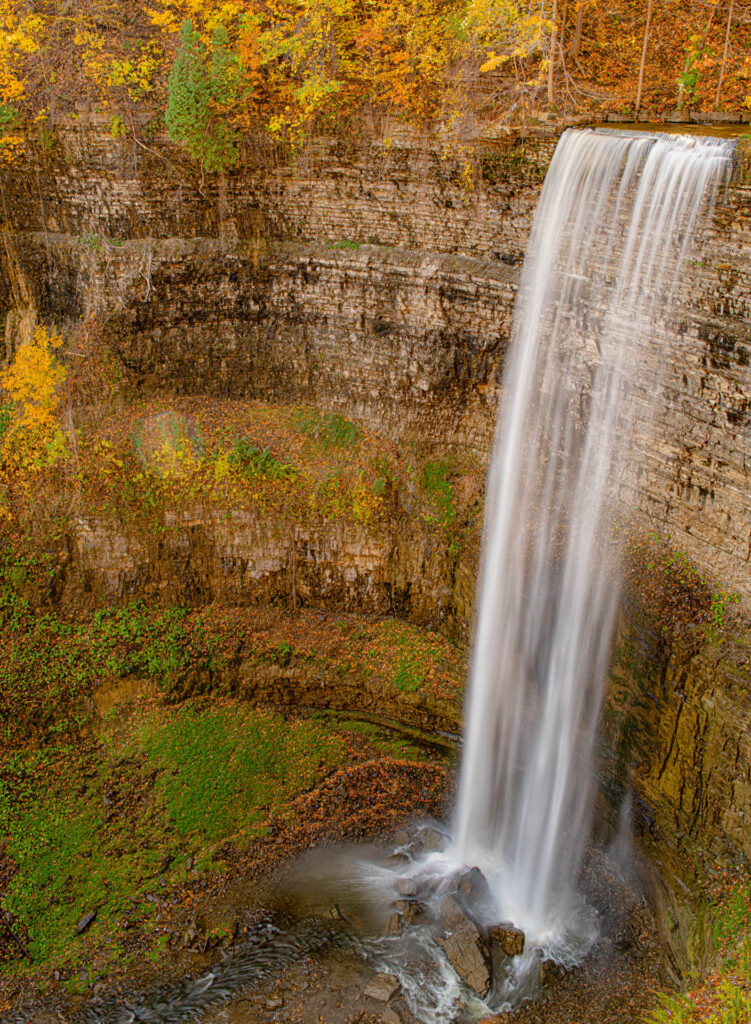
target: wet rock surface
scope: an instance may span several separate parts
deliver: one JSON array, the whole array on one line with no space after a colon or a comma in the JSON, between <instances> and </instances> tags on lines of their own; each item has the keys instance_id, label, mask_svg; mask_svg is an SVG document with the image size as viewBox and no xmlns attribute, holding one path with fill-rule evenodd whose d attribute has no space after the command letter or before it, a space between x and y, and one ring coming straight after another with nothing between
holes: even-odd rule
<instances>
[{"instance_id":1,"label":"wet rock surface","mask_svg":"<svg viewBox=\"0 0 751 1024\"><path fill-rule=\"evenodd\" d=\"M524 932L508 922L501 922L490 927L487 932L488 940L499 945L504 954L508 956L518 956L522 954L524 950L525 940Z\"/></svg>"},{"instance_id":2,"label":"wet rock surface","mask_svg":"<svg viewBox=\"0 0 751 1024\"><path fill-rule=\"evenodd\" d=\"M380 1002L387 1003L396 994L400 987L398 979L395 975L386 973L378 973L364 989L364 995Z\"/></svg>"},{"instance_id":3,"label":"wet rock surface","mask_svg":"<svg viewBox=\"0 0 751 1024\"><path fill-rule=\"evenodd\" d=\"M268 886L253 892L244 887L200 917L206 925L218 915L225 919L231 905L240 923L238 938L219 949L185 951L182 961L166 954L163 962L150 968L152 981L138 983L139 971L134 969L107 992L107 985L92 999L72 1001L61 992L3 1019L6 1024L119 1024L135 1020L172 1024L191 1018L191 1006L206 1024L321 1024L416 1024L416 1019L394 973L384 969L376 972L349 937L347 914L299 923L286 930L258 915L251 905L278 887L279 874L269 876ZM634 897L594 854L589 860L584 884L602 919L601 938L579 969L567 973L554 963L540 960L539 970L544 986L541 1000L498 1017L509 1024L624 1024L631 1024L651 1003L650 987L664 983L655 938L641 898ZM462 910L463 917L442 940L442 947L466 983L479 993L487 992L493 967L487 936ZM638 944L624 950L621 937L627 928ZM458 883L446 906L461 908ZM441 918L435 927L447 928ZM137 1009L141 1016L126 1016Z\"/></svg>"},{"instance_id":4,"label":"wet rock surface","mask_svg":"<svg viewBox=\"0 0 751 1024\"><path fill-rule=\"evenodd\" d=\"M540 963L539 970L539 977L540 983L543 988L547 988L555 984L555 982L566 976L566 970L562 965L558 964L552 959L546 958Z\"/></svg>"},{"instance_id":5,"label":"wet rock surface","mask_svg":"<svg viewBox=\"0 0 751 1024\"><path fill-rule=\"evenodd\" d=\"M485 877L478 867L472 867L461 875L458 885L458 891L475 907L490 907L493 903L492 893Z\"/></svg>"},{"instance_id":6,"label":"wet rock surface","mask_svg":"<svg viewBox=\"0 0 751 1024\"><path fill-rule=\"evenodd\" d=\"M478 926L467 918L445 937L439 941L452 967L467 986L482 997L487 995L491 982L491 970L490 953L484 937Z\"/></svg>"},{"instance_id":7,"label":"wet rock surface","mask_svg":"<svg viewBox=\"0 0 751 1024\"><path fill-rule=\"evenodd\" d=\"M440 906L441 921L446 929L451 930L461 927L468 919L465 911L457 899L455 895L447 894L443 899Z\"/></svg>"}]
</instances>

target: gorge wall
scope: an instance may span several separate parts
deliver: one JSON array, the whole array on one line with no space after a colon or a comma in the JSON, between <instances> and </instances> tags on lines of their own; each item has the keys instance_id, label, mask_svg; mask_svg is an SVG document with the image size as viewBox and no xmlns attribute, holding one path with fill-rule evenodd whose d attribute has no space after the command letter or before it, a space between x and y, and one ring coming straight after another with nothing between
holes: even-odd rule
<instances>
[{"instance_id":1,"label":"gorge wall","mask_svg":"<svg viewBox=\"0 0 751 1024\"><path fill-rule=\"evenodd\" d=\"M95 125L70 124L28 147L24 164L0 172L4 216L0 302L6 315L6 355L36 317L69 323L94 314L103 319L136 388L176 395L206 394L314 405L361 421L394 441L417 441L438 451L465 447L484 464L489 456L514 298L531 219L556 137L544 132L513 135L477 149L467 163L415 138L317 142L293 163L277 161L272 151L247 149L241 168L224 178L204 177L158 133L145 143L112 139ZM676 313L681 329L678 345L656 344L640 375L647 381L665 367L670 380L640 477L626 483L631 504L644 523L664 534L715 583L751 598L751 188L733 182L682 279ZM609 752L603 761L604 787L617 778L612 800L618 804L626 775L634 788L637 826L651 853L663 848L663 878L674 893L706 876L715 860L743 864L751 855L745 818L751 811L749 664L745 649L682 652L636 622L627 627L606 713ZM290 585L289 548L269 538L258 522L212 523L197 516L151 547L127 536L112 519L77 524L69 552L81 570L62 597L69 606L125 600L140 594L185 598L173 581L190 577L195 601L284 600ZM458 563L445 555L429 526L410 534L402 518L388 537L331 535L306 537L296 546L301 593L311 602L332 600L372 612L409 615L468 634L477 551ZM688 943L685 925L677 923L677 942Z\"/></svg>"},{"instance_id":2,"label":"gorge wall","mask_svg":"<svg viewBox=\"0 0 751 1024\"><path fill-rule=\"evenodd\" d=\"M416 436L468 447L488 459L516 285L537 196L556 140L546 135L514 136L478 150L464 176L464 163L414 139L317 143L294 164L275 165L271 154L246 152L244 166L224 179L200 177L179 151L157 135L147 146L110 138L94 126L72 125L57 131L45 147L29 145L26 165L2 172L5 225L1 303L9 312L5 348L12 348L13 326L31 306L39 317L69 322L93 313L108 318L122 359L140 385L182 394L202 392L312 404L357 418L396 439ZM633 504L710 575L751 599L751 516L749 509L751 299L751 189L733 184L684 277L677 313L682 337L678 348L654 347L655 366L667 367L670 384Z\"/></svg>"}]
</instances>

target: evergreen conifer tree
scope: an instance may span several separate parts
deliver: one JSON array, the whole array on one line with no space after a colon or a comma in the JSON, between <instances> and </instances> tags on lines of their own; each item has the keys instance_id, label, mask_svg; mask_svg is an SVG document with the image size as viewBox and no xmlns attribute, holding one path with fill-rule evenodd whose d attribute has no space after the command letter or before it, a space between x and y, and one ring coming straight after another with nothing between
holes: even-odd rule
<instances>
[{"instance_id":1,"label":"evergreen conifer tree","mask_svg":"<svg viewBox=\"0 0 751 1024\"><path fill-rule=\"evenodd\" d=\"M237 60L229 51L227 30L222 26L216 27L212 37L210 53L190 20L186 20L181 29L179 51L168 82L168 103L165 118L170 137L184 144L190 154L209 172L222 170L237 163L239 134L226 122L227 112L237 97Z\"/></svg>"}]
</instances>

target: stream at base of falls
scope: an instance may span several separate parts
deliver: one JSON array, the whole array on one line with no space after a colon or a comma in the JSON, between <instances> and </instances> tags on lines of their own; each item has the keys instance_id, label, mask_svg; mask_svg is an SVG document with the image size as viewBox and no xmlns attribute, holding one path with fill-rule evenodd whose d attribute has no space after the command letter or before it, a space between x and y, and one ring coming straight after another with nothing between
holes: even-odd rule
<instances>
[{"instance_id":1,"label":"stream at base of falls","mask_svg":"<svg viewBox=\"0 0 751 1024\"><path fill-rule=\"evenodd\" d=\"M264 886L257 906L241 884L230 899L240 922L236 939L223 949L204 954L166 955L160 964L142 963L109 983L104 979L87 1000L58 999L3 1017L3 1024L172 1024L197 1019L209 1024L293 1024L352 1024L356 1021L413 1024L421 1020L469 1022L487 1017L488 1011L447 966L434 939L427 934L384 935L394 903L404 902L394 886L408 874L394 844L322 848L282 868ZM649 991L667 984L653 922L644 900L622 868L602 853L588 853L580 884L598 924L599 937L579 968L551 975L532 1003L523 1003L504 1019L509 1024L556 1024L587 1008L577 1019L614 1024L632 1024L633 1014L651 1005ZM379 972L395 973L401 983L387 1004L368 996L368 986ZM391 873L390 885L383 886L384 873Z\"/></svg>"}]
</instances>

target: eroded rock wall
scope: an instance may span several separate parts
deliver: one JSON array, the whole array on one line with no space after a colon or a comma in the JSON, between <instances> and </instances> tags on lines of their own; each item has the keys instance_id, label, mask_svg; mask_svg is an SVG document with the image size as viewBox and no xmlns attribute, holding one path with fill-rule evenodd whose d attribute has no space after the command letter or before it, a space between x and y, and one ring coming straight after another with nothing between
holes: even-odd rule
<instances>
[{"instance_id":1,"label":"eroded rock wall","mask_svg":"<svg viewBox=\"0 0 751 1024\"><path fill-rule=\"evenodd\" d=\"M661 929L679 970L706 966L714 954L711 935L705 932L706 906L705 886L724 872L746 872L751 861L751 668L746 637L711 629L697 634L689 645L676 640L664 626L632 608L620 629L602 724L601 783L608 798L606 812L614 826L624 799L639 844L657 870L652 880Z\"/></svg>"},{"instance_id":2,"label":"eroded rock wall","mask_svg":"<svg viewBox=\"0 0 751 1024\"><path fill-rule=\"evenodd\" d=\"M166 512L163 529L147 532L130 529L103 513L98 517L77 517L70 526L67 552L60 561L54 586L57 603L69 613L145 600L151 604L201 607L207 604L303 607L345 610L367 615L397 615L418 623L435 625L466 640L473 600L476 569L476 547L448 548L439 530L419 519L396 513L390 521L363 525L335 519L306 525L240 509L197 508L179 513Z\"/></svg>"},{"instance_id":3,"label":"eroded rock wall","mask_svg":"<svg viewBox=\"0 0 751 1024\"><path fill-rule=\"evenodd\" d=\"M440 444L446 437L486 455L491 446L499 379L510 328L517 269L471 258L363 245L355 250L280 242L259 264L213 240L167 240L147 251L139 240L84 253L68 236L35 234L17 242L24 267L44 266L47 246L54 246L54 275L63 276L86 302L85 313L107 317L120 355L138 385L179 394L203 393L311 405L345 413L394 438L427 435ZM66 306L48 312L63 315Z\"/></svg>"},{"instance_id":4,"label":"eroded rock wall","mask_svg":"<svg viewBox=\"0 0 751 1024\"><path fill-rule=\"evenodd\" d=\"M79 125L60 129L46 150L30 145L27 166L1 172L7 211L1 297L17 323L30 306L41 317L72 321L90 314L109 317L119 352L139 385L177 392L208 392L307 403L355 417L395 438L419 437L441 447L464 443L488 459L519 269L554 137L514 137L476 152L468 185L463 158L443 157L439 149L417 138L318 142L293 164L280 162L272 151L247 151L243 167L225 178L199 176L184 155L158 135L144 145ZM659 335L641 372L646 384L664 374L668 382L654 431L640 441L645 458L637 479L627 482L628 501L720 583L735 588L751 602L751 511L749 504L751 449L751 189L733 185L685 272L676 312L681 341L666 346Z\"/></svg>"}]
</instances>

